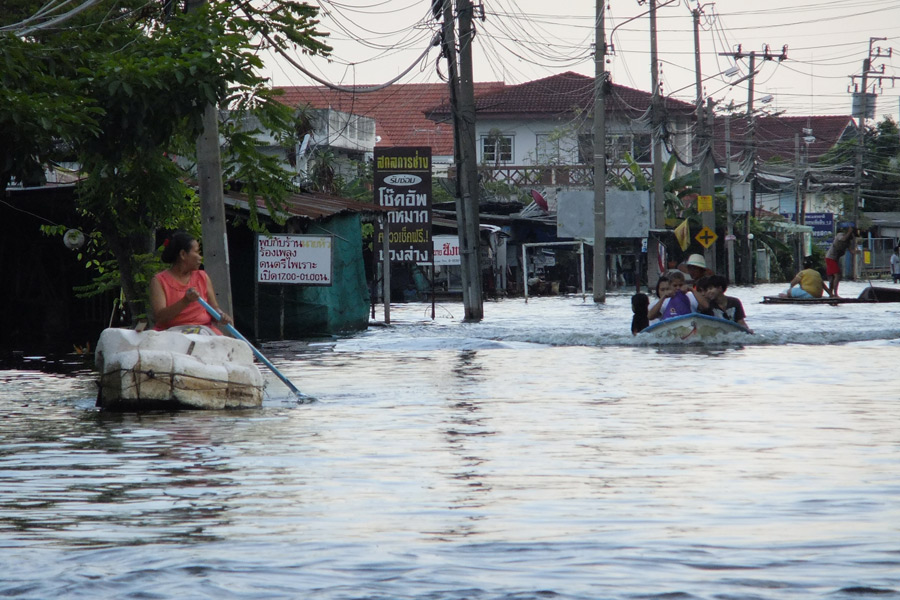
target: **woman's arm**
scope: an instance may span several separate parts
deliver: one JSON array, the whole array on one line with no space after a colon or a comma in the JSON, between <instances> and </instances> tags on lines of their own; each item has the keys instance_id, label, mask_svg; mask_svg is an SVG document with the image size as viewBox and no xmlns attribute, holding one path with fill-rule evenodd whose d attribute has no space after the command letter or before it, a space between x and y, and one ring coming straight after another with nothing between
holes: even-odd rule
<instances>
[{"instance_id":1,"label":"woman's arm","mask_svg":"<svg viewBox=\"0 0 900 600\"><path fill-rule=\"evenodd\" d=\"M648 310L648 319L651 320L659 318L661 311L662 306L666 298L666 296L659 298L657 302Z\"/></svg>"},{"instance_id":2,"label":"woman's arm","mask_svg":"<svg viewBox=\"0 0 900 600\"><path fill-rule=\"evenodd\" d=\"M200 296L194 288L190 288L182 298L170 305L166 305L165 291L155 275L151 280L150 285L150 303L154 321L157 323L170 321L179 315L189 304L197 299Z\"/></svg>"}]
</instances>

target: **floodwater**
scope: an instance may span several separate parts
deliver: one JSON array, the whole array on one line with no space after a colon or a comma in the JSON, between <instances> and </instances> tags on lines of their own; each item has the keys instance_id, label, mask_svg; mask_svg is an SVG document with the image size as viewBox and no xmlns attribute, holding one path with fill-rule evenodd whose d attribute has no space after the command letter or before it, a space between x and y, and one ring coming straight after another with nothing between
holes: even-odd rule
<instances>
[{"instance_id":1,"label":"floodwater","mask_svg":"<svg viewBox=\"0 0 900 600\"><path fill-rule=\"evenodd\" d=\"M84 370L60 376L27 367L0 373L0 596L20 598L256 598L481 600L660 599L900 599L900 402L897 398L900 304L821 306L761 305L758 301L781 286L765 285L730 290L744 301L753 334L715 345L658 345L630 335L630 296L611 294L604 306L577 296L486 302L484 322L466 325L461 304L440 304L432 322L430 304L394 306L391 327L372 326L366 333L309 344L269 344L262 349L287 377L318 401L300 406L289 399L280 381L270 376L264 408L250 411L108 414L93 408L94 377ZM845 281L841 293L854 297L864 286Z\"/></svg>"}]
</instances>

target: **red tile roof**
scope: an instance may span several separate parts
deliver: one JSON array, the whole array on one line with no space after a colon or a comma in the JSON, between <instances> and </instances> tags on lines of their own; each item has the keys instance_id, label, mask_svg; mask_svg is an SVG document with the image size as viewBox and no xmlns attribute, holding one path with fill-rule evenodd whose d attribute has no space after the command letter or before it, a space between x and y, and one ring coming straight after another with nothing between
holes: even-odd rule
<instances>
[{"instance_id":1,"label":"red tile roof","mask_svg":"<svg viewBox=\"0 0 900 600\"><path fill-rule=\"evenodd\" d=\"M446 83L422 84L396 84L379 91L368 93L341 92L322 86L297 86L280 88L284 93L280 98L281 102L293 107L309 106L313 108L328 108L374 118L377 136L381 138L375 146L431 146L434 155L453 155L453 134L452 125L448 123L437 123L426 118L424 111L449 102L449 89ZM475 93L480 94L503 88L504 82L475 83Z\"/></svg>"},{"instance_id":2,"label":"red tile roof","mask_svg":"<svg viewBox=\"0 0 900 600\"><path fill-rule=\"evenodd\" d=\"M478 114L502 118L545 118L560 115L571 115L573 111L591 110L594 102L594 78L572 72L566 72L545 78L476 95L476 110ZM630 118L638 118L649 109L651 98L650 93L611 83L607 88L606 113L623 113ZM694 104L664 97L663 104L671 116L690 117L694 112ZM449 103L435 107L431 114L432 118L445 118L450 112Z\"/></svg>"},{"instance_id":3,"label":"red tile roof","mask_svg":"<svg viewBox=\"0 0 900 600\"><path fill-rule=\"evenodd\" d=\"M850 116L766 116L757 119L755 143L759 160L763 162L779 159L792 165L795 160L795 136L799 134L801 151L805 152L804 128L811 129L815 140L809 144L809 162L816 162L820 157L837 143L848 128L854 126ZM746 146L748 139L748 121L745 114L731 117L731 147L732 157L740 160L739 156ZM717 117L714 126L714 153L718 164L725 164L725 117Z\"/></svg>"}]
</instances>

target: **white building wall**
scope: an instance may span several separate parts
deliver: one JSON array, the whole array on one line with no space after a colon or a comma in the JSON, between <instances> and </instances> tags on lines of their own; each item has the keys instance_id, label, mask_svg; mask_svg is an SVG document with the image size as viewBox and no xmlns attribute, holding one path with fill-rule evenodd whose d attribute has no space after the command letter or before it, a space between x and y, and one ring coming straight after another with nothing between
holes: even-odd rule
<instances>
[{"instance_id":1,"label":"white building wall","mask_svg":"<svg viewBox=\"0 0 900 600\"><path fill-rule=\"evenodd\" d=\"M504 119L479 118L476 123L476 131L477 159L479 164L485 163L482 151L482 139L496 131L501 135L513 137L513 161L503 162L499 166L521 166L547 163L538 160L538 134L558 134L564 130L568 135L562 137L559 142L560 158L559 164L578 165L577 126L581 123L583 134L591 133L592 122L583 118L572 121L549 119L523 122ZM689 163L692 159L690 129L688 125L675 128L674 144L682 160ZM618 122L612 120L607 122L607 136L641 133L649 133L649 127L636 127L634 122ZM677 176L691 171L690 167L680 164L675 167ZM670 155L663 146L663 163L669 159Z\"/></svg>"}]
</instances>

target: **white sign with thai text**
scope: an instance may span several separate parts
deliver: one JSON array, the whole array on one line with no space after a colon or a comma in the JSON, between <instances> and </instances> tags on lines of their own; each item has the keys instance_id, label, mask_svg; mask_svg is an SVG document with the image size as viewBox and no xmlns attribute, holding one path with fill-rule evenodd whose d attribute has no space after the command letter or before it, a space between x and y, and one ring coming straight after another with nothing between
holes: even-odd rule
<instances>
[{"instance_id":1,"label":"white sign with thai text","mask_svg":"<svg viewBox=\"0 0 900 600\"><path fill-rule=\"evenodd\" d=\"M332 268L333 236L324 236L289 234L275 234L270 236L261 235L257 236L257 283L268 283L315 285L332 285Z\"/></svg>"},{"instance_id":2,"label":"white sign with thai text","mask_svg":"<svg viewBox=\"0 0 900 600\"><path fill-rule=\"evenodd\" d=\"M434 257L434 262L435 266L450 265L461 265L459 236L451 235L438 235L433 237ZM430 264L428 263L419 263L422 264Z\"/></svg>"}]
</instances>

